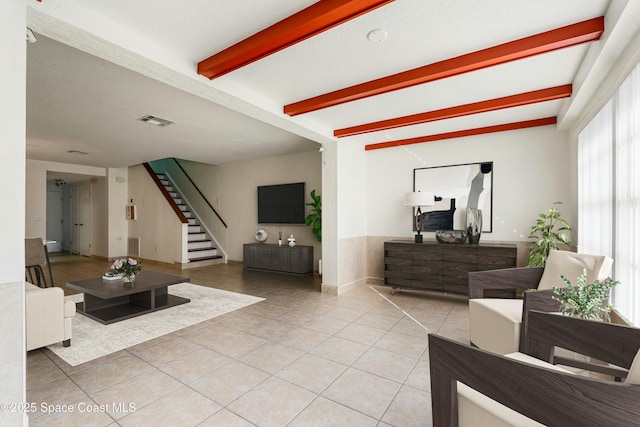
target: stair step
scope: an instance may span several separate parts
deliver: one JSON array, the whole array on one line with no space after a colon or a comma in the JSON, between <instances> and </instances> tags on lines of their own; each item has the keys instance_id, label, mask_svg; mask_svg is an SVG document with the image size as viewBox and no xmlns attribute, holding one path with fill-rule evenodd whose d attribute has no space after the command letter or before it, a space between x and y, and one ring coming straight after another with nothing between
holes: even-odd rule
<instances>
[{"instance_id":1,"label":"stair step","mask_svg":"<svg viewBox=\"0 0 640 427\"><path fill-rule=\"evenodd\" d=\"M188 218L188 225L197 225L197 219L193 218Z\"/></svg>"},{"instance_id":2,"label":"stair step","mask_svg":"<svg viewBox=\"0 0 640 427\"><path fill-rule=\"evenodd\" d=\"M165 189L170 193L174 192L173 186L171 185L164 185Z\"/></svg>"},{"instance_id":3,"label":"stair step","mask_svg":"<svg viewBox=\"0 0 640 427\"><path fill-rule=\"evenodd\" d=\"M210 240L202 240L198 241L192 241L188 242L188 251L190 251L196 249L209 249L213 248L213 242Z\"/></svg>"},{"instance_id":4,"label":"stair step","mask_svg":"<svg viewBox=\"0 0 640 427\"><path fill-rule=\"evenodd\" d=\"M202 248L198 249L188 250L188 258L191 260L195 258L201 258L213 256L217 256L218 255L217 250L217 248Z\"/></svg>"},{"instance_id":5,"label":"stair step","mask_svg":"<svg viewBox=\"0 0 640 427\"><path fill-rule=\"evenodd\" d=\"M189 211L189 209L187 205L183 204L178 204L179 209L184 212Z\"/></svg>"},{"instance_id":6,"label":"stair step","mask_svg":"<svg viewBox=\"0 0 640 427\"><path fill-rule=\"evenodd\" d=\"M191 233L199 233L203 232L200 225L195 225L189 224L188 227L188 232Z\"/></svg>"},{"instance_id":7,"label":"stair step","mask_svg":"<svg viewBox=\"0 0 640 427\"><path fill-rule=\"evenodd\" d=\"M184 215L187 219L194 218L194 216L192 212L187 210L188 211L182 211Z\"/></svg>"},{"instance_id":8,"label":"stair step","mask_svg":"<svg viewBox=\"0 0 640 427\"><path fill-rule=\"evenodd\" d=\"M184 205L184 200L177 196L172 196L172 198L177 205Z\"/></svg>"},{"instance_id":9,"label":"stair step","mask_svg":"<svg viewBox=\"0 0 640 427\"><path fill-rule=\"evenodd\" d=\"M188 241L190 242L206 240L207 236L206 237L206 233L202 232L189 232L188 235Z\"/></svg>"},{"instance_id":10,"label":"stair step","mask_svg":"<svg viewBox=\"0 0 640 427\"><path fill-rule=\"evenodd\" d=\"M215 255L211 256L207 256L195 258L189 258L189 259L191 263L196 262L202 261L211 260L221 259L223 257L220 255Z\"/></svg>"}]
</instances>

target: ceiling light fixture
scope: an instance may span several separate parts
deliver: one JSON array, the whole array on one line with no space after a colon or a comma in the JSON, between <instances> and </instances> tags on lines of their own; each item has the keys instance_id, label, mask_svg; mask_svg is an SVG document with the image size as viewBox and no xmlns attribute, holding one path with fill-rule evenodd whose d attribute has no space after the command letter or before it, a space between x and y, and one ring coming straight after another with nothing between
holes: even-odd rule
<instances>
[{"instance_id":1,"label":"ceiling light fixture","mask_svg":"<svg viewBox=\"0 0 640 427\"><path fill-rule=\"evenodd\" d=\"M87 152L77 150L71 149L72 150L68 150L67 153L74 154L82 155L86 155L89 153Z\"/></svg>"},{"instance_id":2,"label":"ceiling light fixture","mask_svg":"<svg viewBox=\"0 0 640 427\"><path fill-rule=\"evenodd\" d=\"M27 27L26 32L26 39L29 43L33 43L37 42L37 38L35 34L31 29Z\"/></svg>"},{"instance_id":3,"label":"ceiling light fixture","mask_svg":"<svg viewBox=\"0 0 640 427\"><path fill-rule=\"evenodd\" d=\"M137 119L144 122L148 124L160 127L165 127L174 123L174 122L164 119L150 115L147 115Z\"/></svg>"},{"instance_id":4,"label":"ceiling light fixture","mask_svg":"<svg viewBox=\"0 0 640 427\"><path fill-rule=\"evenodd\" d=\"M367 39L371 42L376 42L380 43L386 40L388 33L384 30L380 29L376 29L371 31L367 34Z\"/></svg>"}]
</instances>

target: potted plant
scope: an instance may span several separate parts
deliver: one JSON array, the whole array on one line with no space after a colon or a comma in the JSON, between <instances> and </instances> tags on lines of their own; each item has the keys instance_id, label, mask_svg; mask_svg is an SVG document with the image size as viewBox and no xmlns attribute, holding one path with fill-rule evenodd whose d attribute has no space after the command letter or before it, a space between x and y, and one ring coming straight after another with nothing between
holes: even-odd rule
<instances>
[{"instance_id":1,"label":"potted plant","mask_svg":"<svg viewBox=\"0 0 640 427\"><path fill-rule=\"evenodd\" d=\"M315 194L315 189L310 192L313 202L305 204L311 207L311 213L305 217L305 225L312 227L312 233L320 243L322 240L322 231L321 214L322 210L321 201L321 196Z\"/></svg>"},{"instance_id":2,"label":"potted plant","mask_svg":"<svg viewBox=\"0 0 640 427\"><path fill-rule=\"evenodd\" d=\"M553 287L554 294L552 298L560 303L560 309L562 314L579 318L593 320L601 320L610 322L610 312L613 306L608 304L611 288L619 284L619 282L608 279L602 282L598 280L588 286L586 283L586 270L583 270L583 274L577 278L577 284L575 288L565 276L560 276L568 287L564 288Z\"/></svg>"},{"instance_id":3,"label":"potted plant","mask_svg":"<svg viewBox=\"0 0 640 427\"><path fill-rule=\"evenodd\" d=\"M536 240L528 245L530 251L527 266L534 267L544 267L548 256L551 250L559 249L558 243L561 243L570 246L571 244L570 239L562 232L572 230L567 221L562 218L560 213L557 208L552 207L547 214L543 213L539 214L539 218L531 228L529 238L533 238ZM561 204L561 202L557 202L553 204Z\"/></svg>"}]
</instances>

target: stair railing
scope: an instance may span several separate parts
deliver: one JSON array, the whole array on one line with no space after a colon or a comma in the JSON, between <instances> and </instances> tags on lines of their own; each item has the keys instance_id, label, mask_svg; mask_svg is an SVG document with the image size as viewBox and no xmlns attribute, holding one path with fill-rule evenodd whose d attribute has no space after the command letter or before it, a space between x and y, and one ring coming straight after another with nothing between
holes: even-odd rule
<instances>
[{"instance_id":1,"label":"stair railing","mask_svg":"<svg viewBox=\"0 0 640 427\"><path fill-rule=\"evenodd\" d=\"M228 226L203 193L176 158L157 161L152 162L152 166L156 172L166 174L176 187L204 228L211 236L226 262L227 257L226 250L228 246ZM154 167L158 164L158 168Z\"/></svg>"}]
</instances>

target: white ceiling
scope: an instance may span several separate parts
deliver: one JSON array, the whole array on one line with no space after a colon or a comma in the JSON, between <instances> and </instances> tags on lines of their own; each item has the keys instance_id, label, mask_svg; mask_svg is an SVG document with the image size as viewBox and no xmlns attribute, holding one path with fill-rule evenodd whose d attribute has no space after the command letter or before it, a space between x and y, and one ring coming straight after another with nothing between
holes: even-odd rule
<instances>
[{"instance_id":1,"label":"white ceiling","mask_svg":"<svg viewBox=\"0 0 640 427\"><path fill-rule=\"evenodd\" d=\"M164 157L178 157L217 165L317 149L318 143L331 137L333 129L572 83L592 42L581 45L289 118L281 112L284 105L320 94L578 22L605 15L610 0L456 0L399 0L212 81L196 74L196 63L315 2L307 0L235 0L144 1L112 0L46 0L30 3L29 25L40 35L37 43L28 45L27 102L27 158L108 167L124 166ZM565 99L344 138L339 143L360 145L558 115L569 100ZM159 129L135 120L150 113L176 123ZM389 38L381 43L367 41L367 34L373 29L385 29ZM85 40L103 40L109 61L86 52L102 55ZM67 153L70 149L88 152L84 157ZM169 69L175 77L164 78Z\"/></svg>"}]
</instances>

